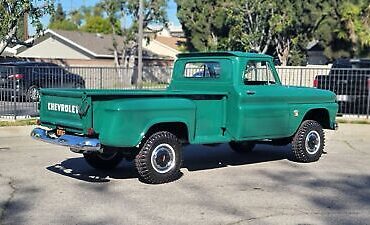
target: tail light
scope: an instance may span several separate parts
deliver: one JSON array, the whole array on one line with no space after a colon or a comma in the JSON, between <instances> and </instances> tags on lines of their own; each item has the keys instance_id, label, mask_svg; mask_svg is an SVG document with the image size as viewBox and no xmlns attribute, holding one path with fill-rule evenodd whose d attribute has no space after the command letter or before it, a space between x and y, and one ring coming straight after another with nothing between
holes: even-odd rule
<instances>
[{"instance_id":1,"label":"tail light","mask_svg":"<svg viewBox=\"0 0 370 225\"><path fill-rule=\"evenodd\" d=\"M92 128L88 128L87 130L87 134L90 136L94 135L95 134L95 130Z\"/></svg>"},{"instance_id":2,"label":"tail light","mask_svg":"<svg viewBox=\"0 0 370 225\"><path fill-rule=\"evenodd\" d=\"M367 82L367 86L369 92L370 90L370 78L368 78Z\"/></svg>"},{"instance_id":3,"label":"tail light","mask_svg":"<svg viewBox=\"0 0 370 225\"><path fill-rule=\"evenodd\" d=\"M313 86L317 88L318 86L318 79L314 79L313 84Z\"/></svg>"},{"instance_id":4,"label":"tail light","mask_svg":"<svg viewBox=\"0 0 370 225\"><path fill-rule=\"evenodd\" d=\"M12 74L14 75L9 75L8 78L11 79L19 80L24 78L24 75L22 74Z\"/></svg>"}]
</instances>

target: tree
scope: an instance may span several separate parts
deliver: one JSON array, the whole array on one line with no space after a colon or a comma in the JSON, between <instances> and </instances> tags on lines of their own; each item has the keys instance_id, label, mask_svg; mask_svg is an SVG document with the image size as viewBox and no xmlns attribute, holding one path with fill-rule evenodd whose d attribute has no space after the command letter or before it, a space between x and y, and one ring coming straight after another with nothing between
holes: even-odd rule
<instances>
[{"instance_id":1,"label":"tree","mask_svg":"<svg viewBox=\"0 0 370 225\"><path fill-rule=\"evenodd\" d=\"M138 31L139 9L139 2L136 0L123 0L119 1L111 0L102 0L99 4L107 18L111 26L112 34L112 38L115 60L115 64L117 68L117 75L122 78L122 70L118 67L134 67L135 57L137 49L138 43L137 44L138 39L137 35ZM166 11L166 0L143 0L144 9L143 12L144 16L143 23L143 29L150 29L148 24L152 23L165 25L167 21ZM125 20L126 17L131 17L132 23L129 27L120 28L116 26L121 20ZM132 80L134 83L140 86L140 78ZM118 36L121 36L121 43L118 42ZM120 50L118 46L122 46Z\"/></svg>"},{"instance_id":2,"label":"tree","mask_svg":"<svg viewBox=\"0 0 370 225\"><path fill-rule=\"evenodd\" d=\"M270 25L274 35L274 41L273 45L275 48L275 52L279 58L283 65L300 65L305 64L306 58L307 45L309 41L313 40L318 29L329 15L332 10L327 0L296 1L288 0L275 0L276 10L272 20L273 21Z\"/></svg>"},{"instance_id":3,"label":"tree","mask_svg":"<svg viewBox=\"0 0 370 225\"><path fill-rule=\"evenodd\" d=\"M271 29L272 19L275 12L275 6L271 0L264 0L257 2L253 0L235 0L233 6L228 9L228 15L227 20L230 27L227 44L227 48L232 50L251 51L255 51L261 53L266 53L273 40L273 33Z\"/></svg>"},{"instance_id":4,"label":"tree","mask_svg":"<svg viewBox=\"0 0 370 225\"><path fill-rule=\"evenodd\" d=\"M91 16L87 18L85 23L81 28L82 31L93 33L97 33L110 34L113 32L112 28L108 19L98 16ZM119 28L120 27L120 23L119 22L114 25L118 27Z\"/></svg>"},{"instance_id":5,"label":"tree","mask_svg":"<svg viewBox=\"0 0 370 225\"><path fill-rule=\"evenodd\" d=\"M72 31L74 30L78 30L78 26L74 23L72 21L69 17L68 19L65 12L63 9L62 5L59 3L53 15L51 16L50 21L48 28L53 29L68 30Z\"/></svg>"},{"instance_id":6,"label":"tree","mask_svg":"<svg viewBox=\"0 0 370 225\"><path fill-rule=\"evenodd\" d=\"M70 20L68 19L60 21L58 21L52 22L54 23L49 24L48 28L52 29L56 29L63 30L72 31L79 30L78 26Z\"/></svg>"},{"instance_id":7,"label":"tree","mask_svg":"<svg viewBox=\"0 0 370 225\"><path fill-rule=\"evenodd\" d=\"M353 47L351 53L353 55L359 55L362 48L367 46L370 47L370 4L366 1L355 1L351 2L347 1L343 1L336 12L337 18L340 18L340 28L336 30L339 39L345 40L349 40Z\"/></svg>"},{"instance_id":8,"label":"tree","mask_svg":"<svg viewBox=\"0 0 370 225\"><path fill-rule=\"evenodd\" d=\"M106 14L112 30L113 47L115 51L115 61L117 66L132 66L137 46L137 37L136 35L138 31L138 18L139 2L136 0L123 0L119 1L111 0L102 0L100 3L100 8L104 10L104 14ZM149 24L153 23L164 26L167 22L166 7L166 0L144 0L144 18L143 29L149 29ZM118 28L119 20L123 20L127 17L131 17L132 23L129 27ZM117 43L117 36L121 36L123 40L123 43ZM119 44L123 46L121 49L118 49ZM121 56L121 61L119 60L119 56Z\"/></svg>"},{"instance_id":9,"label":"tree","mask_svg":"<svg viewBox=\"0 0 370 225\"><path fill-rule=\"evenodd\" d=\"M20 18L24 18L25 14L29 16L32 26L35 27L36 35L41 34L44 28L40 20L44 15L49 14L53 14L53 4L52 0L42 0L37 1L25 0L0 0L0 13L1 17L0 22L0 55L9 44L20 44L28 46L30 45L30 43L26 43L17 37L17 31L19 28L20 22Z\"/></svg>"},{"instance_id":10,"label":"tree","mask_svg":"<svg viewBox=\"0 0 370 225\"><path fill-rule=\"evenodd\" d=\"M52 23L56 21L62 21L66 19L66 15L64 11L61 3L58 3L57 7L54 13L51 17L50 19L50 23Z\"/></svg>"},{"instance_id":11,"label":"tree","mask_svg":"<svg viewBox=\"0 0 370 225\"><path fill-rule=\"evenodd\" d=\"M331 0L327 3L330 10L328 16L323 21L318 28L315 34L315 39L320 40L320 44L324 49L324 54L331 60L343 57L363 57L370 56L369 52L370 48L370 28L369 24L370 12L370 6L367 0Z\"/></svg>"},{"instance_id":12,"label":"tree","mask_svg":"<svg viewBox=\"0 0 370 225\"><path fill-rule=\"evenodd\" d=\"M226 20L226 9L230 7L229 1L223 0L214 0L210 1L206 0L175 0L177 4L177 15L182 26L187 40L187 46L189 50L203 51L216 50L225 47L225 40L229 31L229 27Z\"/></svg>"}]
</instances>

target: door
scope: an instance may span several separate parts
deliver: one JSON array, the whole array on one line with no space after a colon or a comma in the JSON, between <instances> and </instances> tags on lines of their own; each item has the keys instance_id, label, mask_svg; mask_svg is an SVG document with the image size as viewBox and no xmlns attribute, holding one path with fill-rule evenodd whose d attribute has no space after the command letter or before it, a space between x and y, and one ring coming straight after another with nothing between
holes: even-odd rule
<instances>
[{"instance_id":1,"label":"door","mask_svg":"<svg viewBox=\"0 0 370 225\"><path fill-rule=\"evenodd\" d=\"M271 62L263 60L249 60L246 64L243 76L243 81L241 91L242 91L240 103L241 119L243 125L241 129L241 137L248 139L273 138L282 137L288 134L289 112L286 93L281 85L276 72L272 68Z\"/></svg>"}]
</instances>

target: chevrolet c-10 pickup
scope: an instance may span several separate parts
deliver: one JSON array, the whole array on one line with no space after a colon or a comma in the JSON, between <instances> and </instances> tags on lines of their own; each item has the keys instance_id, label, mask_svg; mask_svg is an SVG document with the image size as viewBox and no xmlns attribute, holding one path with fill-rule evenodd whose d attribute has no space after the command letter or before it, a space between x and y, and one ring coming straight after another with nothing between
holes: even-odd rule
<instances>
[{"instance_id":1,"label":"chevrolet c-10 pickup","mask_svg":"<svg viewBox=\"0 0 370 225\"><path fill-rule=\"evenodd\" d=\"M178 177L181 172L183 146L189 144L202 144L213 145L223 143L229 143L230 148L240 154L252 151L257 143L284 145L290 144L296 162L313 162L318 160L323 152L325 142L323 129L336 129L337 125L335 119L338 108L335 94L331 91L312 88L287 86L282 85L274 65L272 57L262 54L239 52L207 52L205 53L187 53L179 54L174 66L171 83L165 90L109 90L75 89L41 89L40 94L40 127L34 129L31 134L33 138L50 143L69 147L73 152L82 153L88 164L97 169L114 169L123 159L134 160L140 178L147 183L164 183L172 181Z\"/></svg>"}]
</instances>

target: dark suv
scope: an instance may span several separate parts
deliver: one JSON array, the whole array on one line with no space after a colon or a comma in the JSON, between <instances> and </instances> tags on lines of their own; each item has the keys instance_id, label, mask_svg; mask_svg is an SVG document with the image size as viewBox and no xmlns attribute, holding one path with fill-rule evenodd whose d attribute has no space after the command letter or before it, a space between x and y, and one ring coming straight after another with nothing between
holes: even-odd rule
<instances>
[{"instance_id":1,"label":"dark suv","mask_svg":"<svg viewBox=\"0 0 370 225\"><path fill-rule=\"evenodd\" d=\"M370 105L370 59L339 59L334 62L332 67L330 70L328 75L319 75L315 77L314 84L315 87L332 91L336 93L339 106L339 113L369 113Z\"/></svg>"},{"instance_id":2,"label":"dark suv","mask_svg":"<svg viewBox=\"0 0 370 225\"><path fill-rule=\"evenodd\" d=\"M66 88L85 88L85 80L79 75L70 73L62 67L52 63L38 62L32 62L18 61L16 62L0 63L0 86L1 96L7 98L11 97L24 98L30 101L38 101L39 97L39 88L57 88L61 87Z\"/></svg>"}]
</instances>

